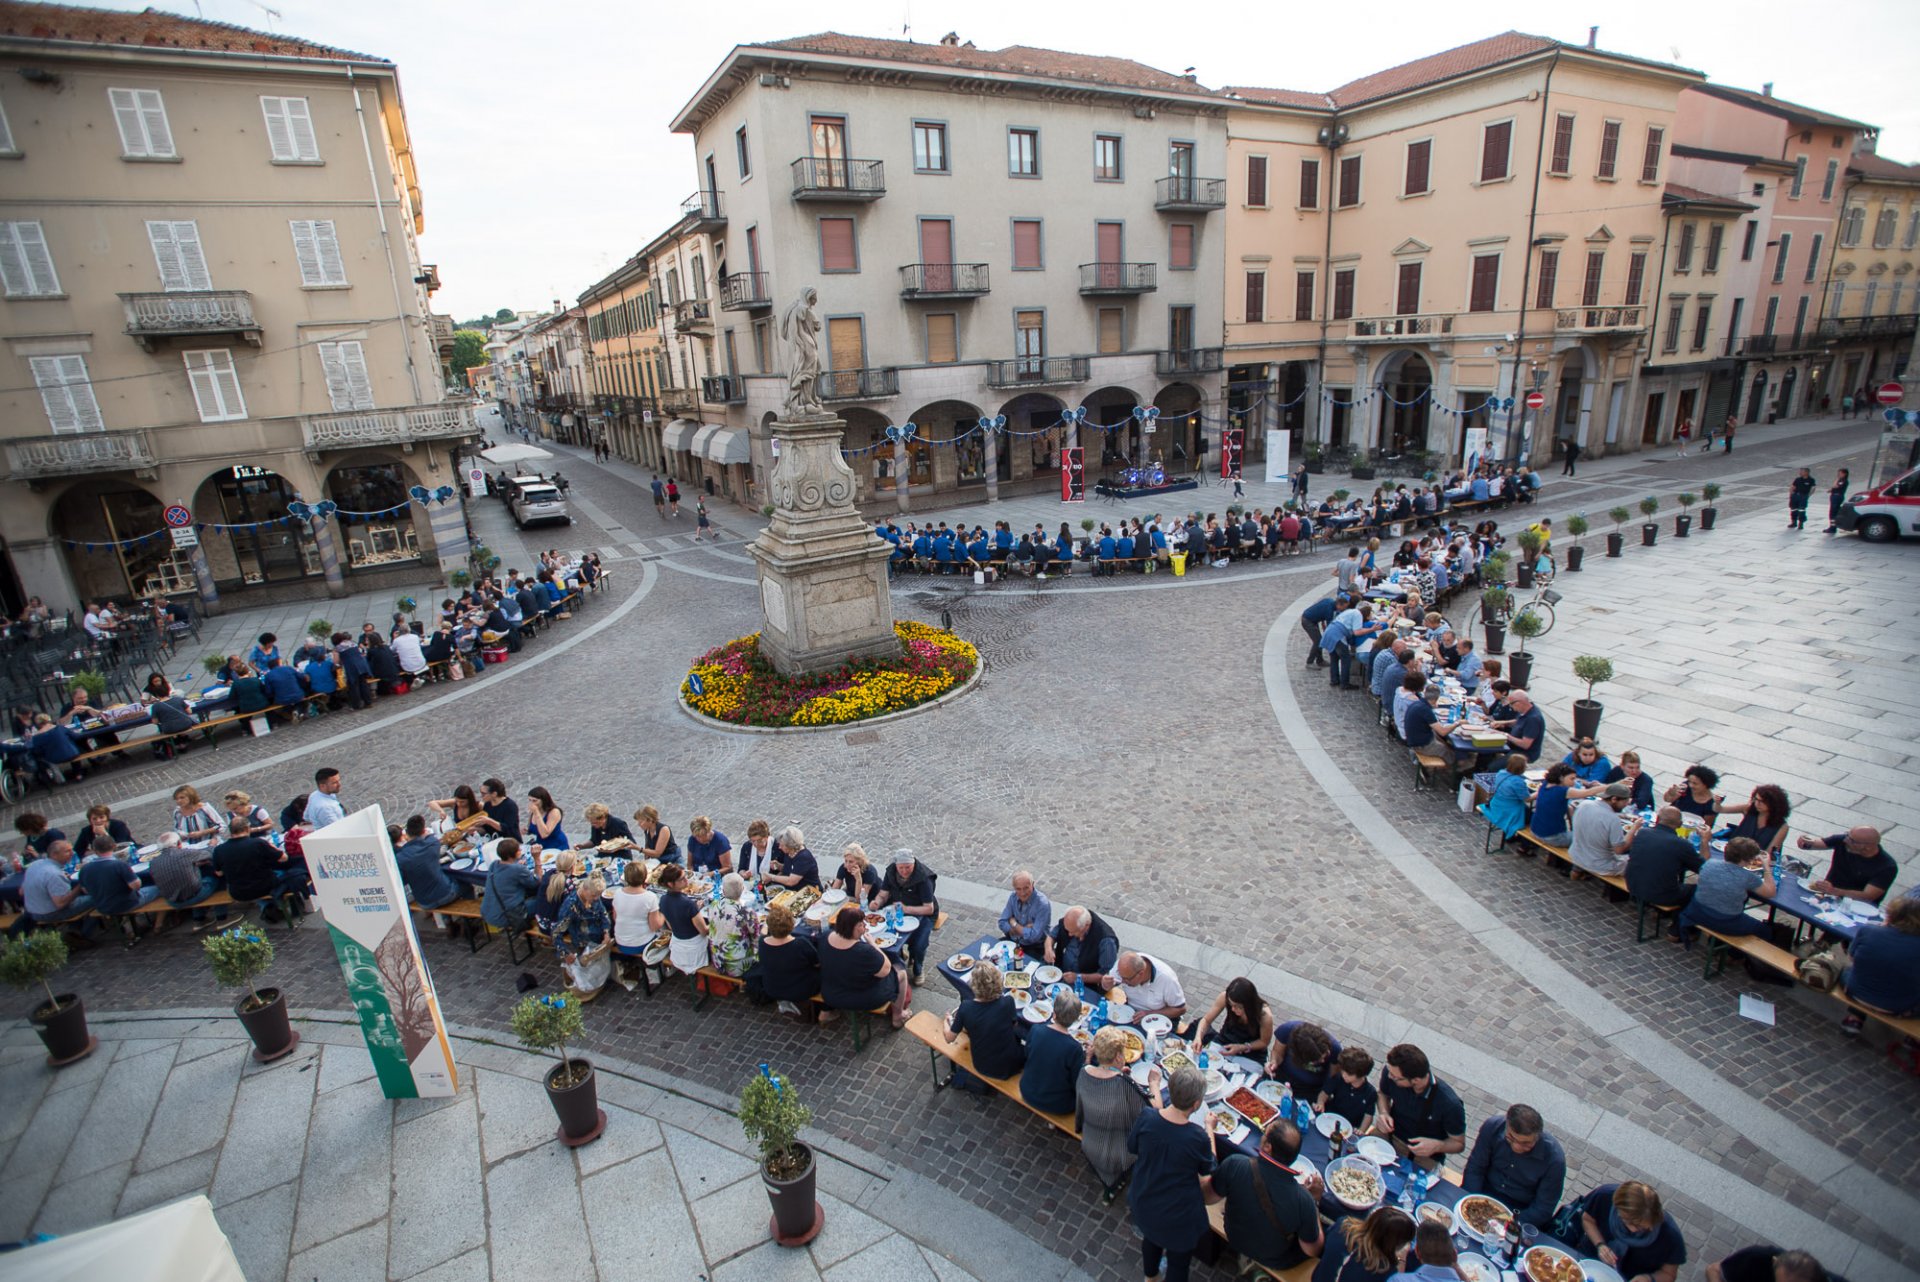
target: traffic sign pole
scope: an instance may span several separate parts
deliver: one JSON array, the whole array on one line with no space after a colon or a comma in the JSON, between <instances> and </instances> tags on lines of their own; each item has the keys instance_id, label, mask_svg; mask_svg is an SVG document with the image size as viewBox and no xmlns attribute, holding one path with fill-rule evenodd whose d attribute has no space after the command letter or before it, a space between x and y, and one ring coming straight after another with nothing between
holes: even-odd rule
<instances>
[{"instance_id":1,"label":"traffic sign pole","mask_svg":"<svg viewBox=\"0 0 1920 1282\"><path fill-rule=\"evenodd\" d=\"M1905 390L1902 383L1890 381L1879 386L1876 392L1876 398L1879 404L1889 407L1899 405L1903 398Z\"/></svg>"}]
</instances>

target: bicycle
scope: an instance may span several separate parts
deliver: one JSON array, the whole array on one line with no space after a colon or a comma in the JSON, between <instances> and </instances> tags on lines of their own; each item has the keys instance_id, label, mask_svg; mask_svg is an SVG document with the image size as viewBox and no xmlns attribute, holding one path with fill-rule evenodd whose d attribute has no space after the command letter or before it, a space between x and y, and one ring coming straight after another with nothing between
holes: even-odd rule
<instances>
[{"instance_id":1,"label":"bicycle","mask_svg":"<svg viewBox=\"0 0 1920 1282\"><path fill-rule=\"evenodd\" d=\"M1535 636L1543 636L1552 630L1555 622L1554 605L1564 598L1549 587L1553 575L1550 571L1546 576L1536 576L1536 593L1525 602L1517 603L1510 591L1505 605L1500 609L1498 618L1494 622L1503 627L1509 626L1513 618L1522 613L1531 613L1540 619L1542 625ZM1484 629L1488 622L1484 598L1476 609L1473 626Z\"/></svg>"}]
</instances>

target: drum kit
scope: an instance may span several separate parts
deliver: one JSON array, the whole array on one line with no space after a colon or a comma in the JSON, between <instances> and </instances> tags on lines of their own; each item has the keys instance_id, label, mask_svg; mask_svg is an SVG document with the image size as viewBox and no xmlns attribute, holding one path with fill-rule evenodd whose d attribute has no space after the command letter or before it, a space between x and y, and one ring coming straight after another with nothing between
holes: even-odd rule
<instances>
[{"instance_id":1,"label":"drum kit","mask_svg":"<svg viewBox=\"0 0 1920 1282\"><path fill-rule=\"evenodd\" d=\"M1123 486L1128 488L1157 487L1166 483L1166 473L1163 465L1157 461L1143 468L1130 466L1122 469L1117 473L1117 478Z\"/></svg>"}]
</instances>

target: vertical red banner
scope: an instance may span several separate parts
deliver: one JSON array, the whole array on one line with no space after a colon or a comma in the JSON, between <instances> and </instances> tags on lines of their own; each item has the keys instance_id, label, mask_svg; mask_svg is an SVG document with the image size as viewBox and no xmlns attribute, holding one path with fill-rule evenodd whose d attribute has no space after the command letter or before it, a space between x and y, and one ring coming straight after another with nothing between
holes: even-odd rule
<instances>
[{"instance_id":1,"label":"vertical red banner","mask_svg":"<svg viewBox=\"0 0 1920 1282\"><path fill-rule=\"evenodd\" d=\"M1244 443L1244 430L1238 427L1223 429L1220 456L1220 476L1224 479L1238 478L1241 474Z\"/></svg>"},{"instance_id":2,"label":"vertical red banner","mask_svg":"<svg viewBox=\"0 0 1920 1282\"><path fill-rule=\"evenodd\" d=\"M1080 447L1062 448L1060 472L1063 502L1084 502L1084 454Z\"/></svg>"}]
</instances>

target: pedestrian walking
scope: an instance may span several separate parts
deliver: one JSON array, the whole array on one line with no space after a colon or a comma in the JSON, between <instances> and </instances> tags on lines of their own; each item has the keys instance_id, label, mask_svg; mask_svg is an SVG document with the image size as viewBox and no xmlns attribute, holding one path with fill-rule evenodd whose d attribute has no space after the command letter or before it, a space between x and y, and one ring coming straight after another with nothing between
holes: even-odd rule
<instances>
[{"instance_id":1,"label":"pedestrian walking","mask_svg":"<svg viewBox=\"0 0 1920 1282\"><path fill-rule=\"evenodd\" d=\"M1308 495L1310 474L1303 461L1292 477L1292 496L1296 501L1304 503Z\"/></svg>"},{"instance_id":2,"label":"pedestrian walking","mask_svg":"<svg viewBox=\"0 0 1920 1282\"><path fill-rule=\"evenodd\" d=\"M1841 402L1843 419L1852 419L1854 410L1854 398L1851 392L1843 395Z\"/></svg>"},{"instance_id":3,"label":"pedestrian walking","mask_svg":"<svg viewBox=\"0 0 1920 1282\"><path fill-rule=\"evenodd\" d=\"M1692 436L1692 425L1690 417L1683 417L1675 430L1675 440L1677 445L1676 458L1684 458L1687 451L1688 444Z\"/></svg>"},{"instance_id":4,"label":"pedestrian walking","mask_svg":"<svg viewBox=\"0 0 1920 1282\"><path fill-rule=\"evenodd\" d=\"M1735 431L1738 424L1736 418L1730 414L1727 419L1722 432L1723 453L1730 453L1733 446Z\"/></svg>"},{"instance_id":5,"label":"pedestrian walking","mask_svg":"<svg viewBox=\"0 0 1920 1282\"><path fill-rule=\"evenodd\" d=\"M1562 475L1572 477L1576 475L1576 464L1581 452L1580 443L1575 439L1569 438L1564 441L1566 457Z\"/></svg>"},{"instance_id":6,"label":"pedestrian walking","mask_svg":"<svg viewBox=\"0 0 1920 1282\"><path fill-rule=\"evenodd\" d=\"M719 541L719 535L712 527L703 498L696 498L697 531L696 536L696 541L702 537L710 536L715 542Z\"/></svg>"},{"instance_id":7,"label":"pedestrian walking","mask_svg":"<svg viewBox=\"0 0 1920 1282\"><path fill-rule=\"evenodd\" d=\"M1791 484L1789 499L1789 529L1801 530L1805 528L1808 502L1816 484L1808 468L1802 467Z\"/></svg>"},{"instance_id":8,"label":"pedestrian walking","mask_svg":"<svg viewBox=\"0 0 1920 1282\"><path fill-rule=\"evenodd\" d=\"M680 492L675 479L670 478L666 481L665 492L670 515L677 518L679 514Z\"/></svg>"},{"instance_id":9,"label":"pedestrian walking","mask_svg":"<svg viewBox=\"0 0 1920 1282\"><path fill-rule=\"evenodd\" d=\"M1828 489L1829 523L1824 532L1828 534L1836 534L1838 518L1845 504L1850 483L1849 469L1842 468L1838 471L1834 483Z\"/></svg>"},{"instance_id":10,"label":"pedestrian walking","mask_svg":"<svg viewBox=\"0 0 1920 1282\"><path fill-rule=\"evenodd\" d=\"M1238 499L1244 497L1243 476L1237 468L1232 475L1233 487L1233 498Z\"/></svg>"},{"instance_id":11,"label":"pedestrian walking","mask_svg":"<svg viewBox=\"0 0 1920 1282\"><path fill-rule=\"evenodd\" d=\"M664 520L666 514L666 489L660 477L656 473L651 480L651 489L657 514Z\"/></svg>"}]
</instances>

